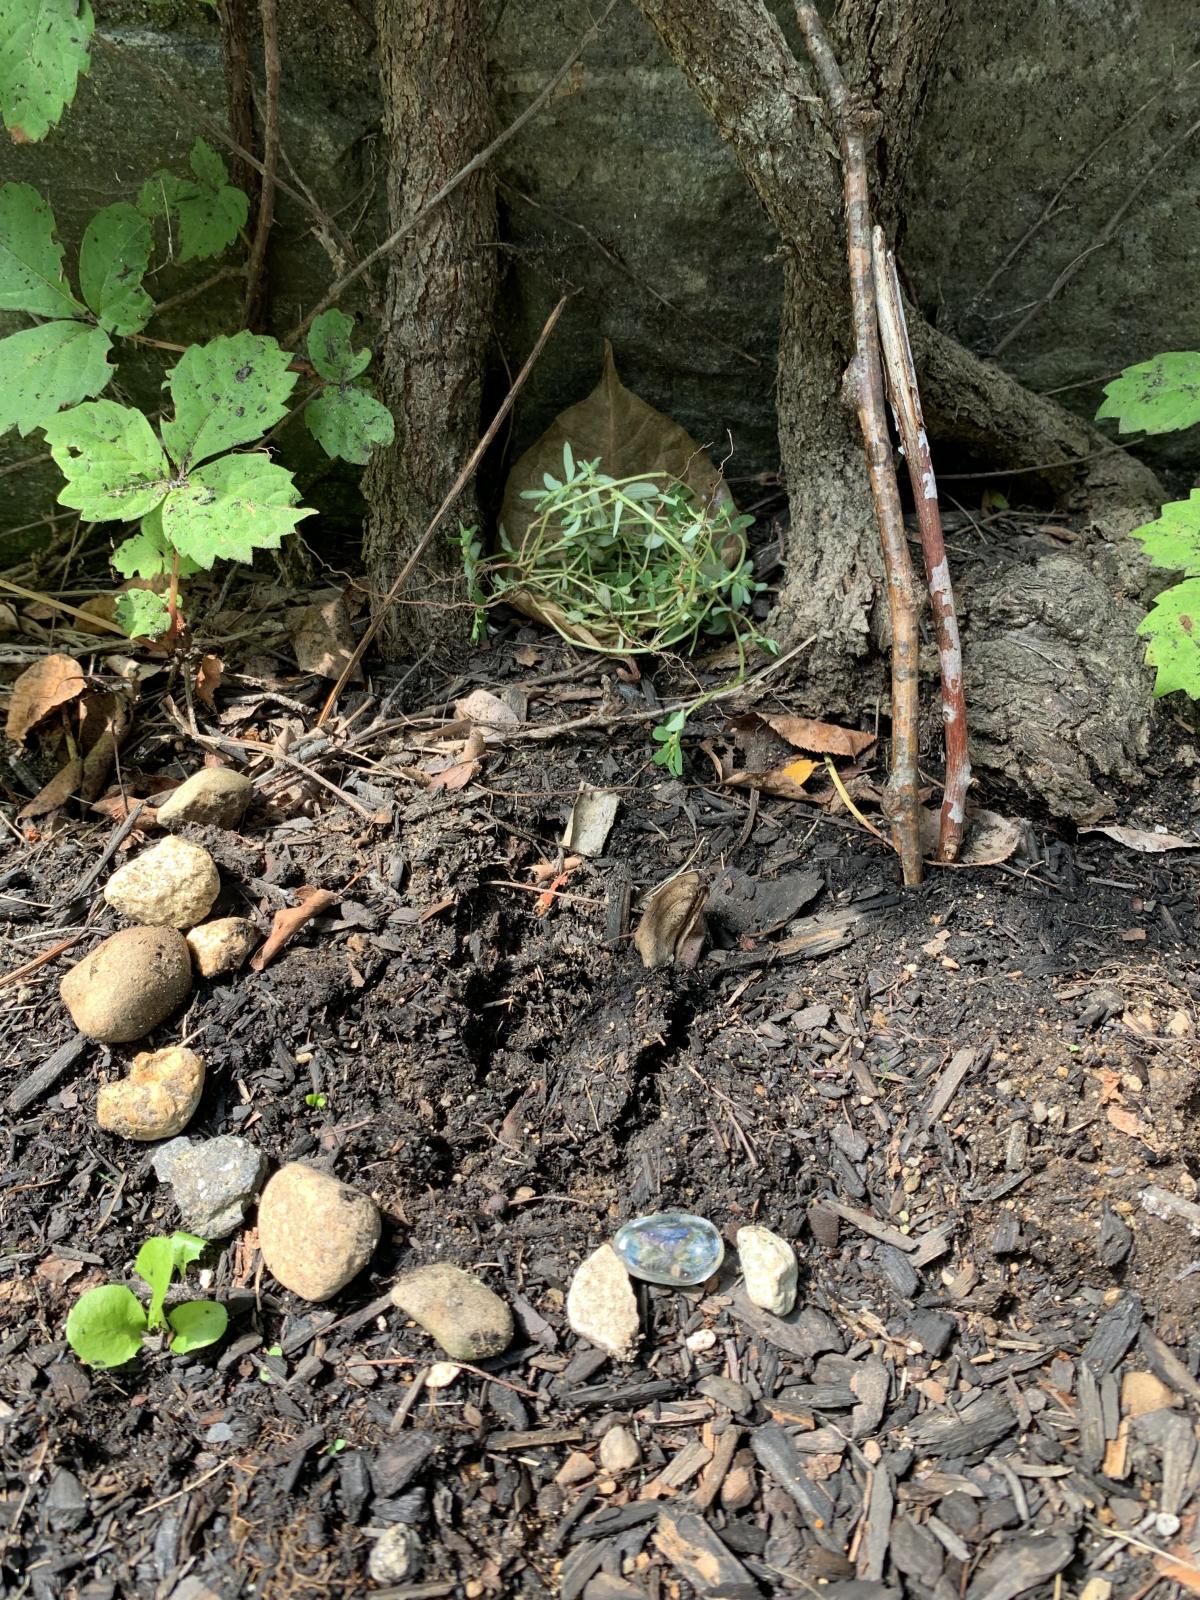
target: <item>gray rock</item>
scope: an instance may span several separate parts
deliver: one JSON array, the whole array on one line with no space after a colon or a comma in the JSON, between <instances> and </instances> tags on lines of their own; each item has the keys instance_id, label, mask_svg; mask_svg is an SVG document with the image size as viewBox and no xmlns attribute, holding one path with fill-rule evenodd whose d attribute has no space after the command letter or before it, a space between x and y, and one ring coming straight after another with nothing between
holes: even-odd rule
<instances>
[{"instance_id":1,"label":"gray rock","mask_svg":"<svg viewBox=\"0 0 1200 1600\"><path fill-rule=\"evenodd\" d=\"M184 1001L191 989L192 971L188 948L182 934L173 928L141 927L122 930L104 941L67 972L60 987L60 995L80 1033L106 1043L124 1043L139 1039L163 1021Z\"/></svg>"},{"instance_id":2,"label":"gray rock","mask_svg":"<svg viewBox=\"0 0 1200 1600\"><path fill-rule=\"evenodd\" d=\"M601 1465L606 1472L619 1475L634 1469L641 1460L640 1446L631 1431L622 1425L615 1425L606 1432L600 1443L599 1456Z\"/></svg>"},{"instance_id":3,"label":"gray rock","mask_svg":"<svg viewBox=\"0 0 1200 1600\"><path fill-rule=\"evenodd\" d=\"M169 836L113 873L105 887L104 898L118 913L141 924L189 929L207 917L221 889L216 865L206 849L187 840Z\"/></svg>"},{"instance_id":4,"label":"gray rock","mask_svg":"<svg viewBox=\"0 0 1200 1600\"><path fill-rule=\"evenodd\" d=\"M473 1361L502 1353L512 1341L514 1330L512 1315L506 1303L478 1278L450 1264L433 1264L401 1277L391 1291L392 1302L429 1333L454 1360Z\"/></svg>"},{"instance_id":5,"label":"gray rock","mask_svg":"<svg viewBox=\"0 0 1200 1600\"><path fill-rule=\"evenodd\" d=\"M604 1244L585 1259L575 1273L567 1297L568 1322L574 1331L619 1360L632 1361L640 1334L638 1308L629 1273L611 1244Z\"/></svg>"},{"instance_id":6,"label":"gray rock","mask_svg":"<svg viewBox=\"0 0 1200 1600\"><path fill-rule=\"evenodd\" d=\"M418 1532L403 1523L397 1523L384 1531L372 1549L368 1562L368 1572L371 1579L383 1586L401 1583L413 1576L420 1567L421 1541Z\"/></svg>"},{"instance_id":7,"label":"gray rock","mask_svg":"<svg viewBox=\"0 0 1200 1600\"><path fill-rule=\"evenodd\" d=\"M275 1172L263 1191L258 1214L259 1243L267 1267L280 1284L307 1299L319 1302L328 1300L366 1266L378 1242L381 1229L380 1212L371 1198L322 1170L301 1162L292 1162Z\"/></svg>"},{"instance_id":8,"label":"gray rock","mask_svg":"<svg viewBox=\"0 0 1200 1600\"><path fill-rule=\"evenodd\" d=\"M54 1532L65 1532L73 1530L82 1525L88 1518L88 1508L86 1496L79 1478L64 1467L55 1472L48 1489L45 1502L45 1514L50 1530Z\"/></svg>"},{"instance_id":9,"label":"gray rock","mask_svg":"<svg viewBox=\"0 0 1200 1600\"><path fill-rule=\"evenodd\" d=\"M253 793L253 784L245 774L230 768L203 768L188 778L170 794L157 811L157 820L163 826L176 827L186 823L198 823L232 830L240 824Z\"/></svg>"},{"instance_id":10,"label":"gray rock","mask_svg":"<svg viewBox=\"0 0 1200 1600\"><path fill-rule=\"evenodd\" d=\"M171 1185L185 1228L207 1239L221 1239L242 1226L247 1208L256 1198L266 1177L267 1162L262 1152L248 1140L234 1135L224 1135L200 1142L176 1137L154 1154L153 1168L160 1180Z\"/></svg>"}]
</instances>

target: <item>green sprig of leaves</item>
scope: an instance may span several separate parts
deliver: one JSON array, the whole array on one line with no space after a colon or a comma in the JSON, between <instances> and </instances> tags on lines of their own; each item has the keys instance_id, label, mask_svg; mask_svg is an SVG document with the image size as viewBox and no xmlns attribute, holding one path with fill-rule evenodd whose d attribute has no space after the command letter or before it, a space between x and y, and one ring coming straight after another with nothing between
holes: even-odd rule
<instances>
[{"instance_id":1,"label":"green sprig of leaves","mask_svg":"<svg viewBox=\"0 0 1200 1600\"><path fill-rule=\"evenodd\" d=\"M248 219L249 201L244 192L231 183L227 167L221 156L201 138L195 142L189 157L192 178L182 178L162 168L143 184L136 207L145 218L168 217L178 229L178 260L182 264L219 255L235 241Z\"/></svg>"},{"instance_id":2,"label":"green sprig of leaves","mask_svg":"<svg viewBox=\"0 0 1200 1600\"><path fill-rule=\"evenodd\" d=\"M75 1303L67 1317L66 1336L71 1347L84 1363L101 1369L123 1365L140 1353L145 1335L160 1329L171 1329L170 1350L179 1355L216 1343L225 1333L229 1319L225 1307L213 1301L188 1301L165 1313L165 1299L174 1275L184 1278L187 1266L199 1259L208 1243L195 1235L177 1232L169 1236L155 1236L145 1241L137 1253L134 1270L151 1291L147 1308L126 1285L107 1284L85 1292Z\"/></svg>"},{"instance_id":3,"label":"green sprig of leaves","mask_svg":"<svg viewBox=\"0 0 1200 1600\"><path fill-rule=\"evenodd\" d=\"M326 386L307 405L303 414L308 429L328 456L361 465L367 463L374 448L393 443L395 432L394 419L386 407L372 394L370 381L363 375L372 358L370 350L354 350L349 339L355 323L351 317L333 308L316 317L308 335L308 351L312 365Z\"/></svg>"}]
</instances>

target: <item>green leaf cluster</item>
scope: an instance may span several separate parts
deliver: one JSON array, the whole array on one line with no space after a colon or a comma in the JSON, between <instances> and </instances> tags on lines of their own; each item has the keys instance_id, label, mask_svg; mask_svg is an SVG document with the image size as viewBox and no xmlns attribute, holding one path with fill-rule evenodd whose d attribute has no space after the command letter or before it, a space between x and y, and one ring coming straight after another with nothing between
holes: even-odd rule
<instances>
[{"instance_id":1,"label":"green leaf cluster","mask_svg":"<svg viewBox=\"0 0 1200 1600\"><path fill-rule=\"evenodd\" d=\"M66 107L73 101L79 76L87 71L94 18L88 0L0 0L0 115L14 143L38 142L60 119Z\"/></svg>"},{"instance_id":2,"label":"green leaf cluster","mask_svg":"<svg viewBox=\"0 0 1200 1600\"><path fill-rule=\"evenodd\" d=\"M1131 530L1154 567L1183 574L1183 580L1158 594L1138 631L1148 639L1146 661L1156 669L1155 695L1180 691L1200 700L1200 490L1193 490L1188 499L1165 504L1158 519ZM1200 423L1200 351L1164 353L1127 369L1105 388L1105 400L1097 413L1098 419L1115 418L1121 432L1139 431L1155 434L1184 429Z\"/></svg>"},{"instance_id":3,"label":"green leaf cluster","mask_svg":"<svg viewBox=\"0 0 1200 1600\"><path fill-rule=\"evenodd\" d=\"M308 339L308 350L314 369L325 386L307 405L304 414L306 426L329 457L366 465L374 448L394 442L394 419L386 407L373 396L369 380L362 376L372 357L369 350L354 351L349 340L355 323L351 317L333 308L315 318Z\"/></svg>"},{"instance_id":4,"label":"green leaf cluster","mask_svg":"<svg viewBox=\"0 0 1200 1600\"><path fill-rule=\"evenodd\" d=\"M188 348L167 381L174 412L156 433L142 412L104 399L82 404L43 424L46 440L66 482L58 500L91 521L140 520L140 529L113 552L113 565L122 576L152 579L173 572L176 578L211 568L218 558L249 562L258 549L274 549L310 510L301 507L291 473L260 452L237 452L236 447L253 443L284 416L297 377L275 339L245 332ZM166 604L140 590L123 596L117 616L137 636L164 632L170 621Z\"/></svg>"},{"instance_id":5,"label":"green leaf cluster","mask_svg":"<svg viewBox=\"0 0 1200 1600\"><path fill-rule=\"evenodd\" d=\"M72 1307L66 1322L67 1342L85 1364L101 1368L118 1367L139 1354L145 1335L160 1329L171 1329L169 1348L179 1355L216 1343L224 1334L229 1320L224 1306L212 1301L188 1301L164 1313L165 1300L173 1275L184 1277L187 1266L200 1258L207 1241L184 1232L147 1239L136 1256L135 1271L151 1290L149 1305L144 1308L136 1295L124 1285L109 1284L84 1292Z\"/></svg>"},{"instance_id":6,"label":"green leaf cluster","mask_svg":"<svg viewBox=\"0 0 1200 1600\"><path fill-rule=\"evenodd\" d=\"M202 139L197 140L189 155L192 178L182 178L161 168L142 185L136 208L144 218L167 217L178 230L178 259L182 264L219 255L232 244L248 220L249 202L244 192L232 184L223 158Z\"/></svg>"}]
</instances>

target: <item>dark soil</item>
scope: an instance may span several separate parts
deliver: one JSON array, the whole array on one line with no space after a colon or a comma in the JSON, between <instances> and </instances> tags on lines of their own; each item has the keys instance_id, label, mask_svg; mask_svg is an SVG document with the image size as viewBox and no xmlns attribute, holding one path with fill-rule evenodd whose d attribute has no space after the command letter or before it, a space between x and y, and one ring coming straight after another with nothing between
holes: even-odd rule
<instances>
[{"instance_id":1,"label":"dark soil","mask_svg":"<svg viewBox=\"0 0 1200 1600\"><path fill-rule=\"evenodd\" d=\"M398 1520L420 1531L422 1568L395 1596L808 1595L1133 1600L1174 1581L1152 1552L1190 1546L1200 1467L1200 1245L1183 1216L1149 1215L1140 1196L1152 1184L1190 1202L1198 1181L1196 856L1139 854L1095 833L1071 837L1034 825L1034 853L987 869L943 870L901 895L893 856L842 813L720 786L694 741L686 782L649 765L648 721L609 720L647 707L646 693L528 641L481 658L470 683L402 690L369 738L322 755L319 769L358 809L285 766L258 768L263 799L239 836L191 829L222 868L223 908L268 921L305 884L343 897L264 972L199 985L188 1011L152 1036L153 1047L185 1038L207 1060L208 1086L190 1136L245 1133L275 1161L313 1159L377 1198L386 1228L372 1265L327 1307L300 1302L262 1272L252 1229L206 1257L233 1319L224 1344L191 1359L153 1353L114 1374L83 1369L63 1342L66 1311L83 1288L126 1275L140 1240L179 1221L145 1149L103 1134L93 1122L96 1084L124 1069L133 1049L88 1044L58 1081L30 1092L31 1077L74 1032L56 993L64 967L117 925L86 876L114 833L109 819L12 828L0 882L4 973L73 935L70 953L0 990L5 1007L0 1336L3 1579L9 1596L347 1596L365 1593L371 1537ZM718 1280L695 1292L645 1289L641 1358L621 1369L569 1332L564 1297L578 1262L633 1214L676 1206L705 1214L728 1234L754 1219L796 1240L803 1268L799 1309L776 1320L740 1296L733 1249ZM520 1329L510 1352L440 1389L423 1386L441 1352L386 1301L399 1270L438 1258L476 1271L514 1307ZM450 700L476 683L504 687L530 723L596 718L551 742L517 733L460 792L429 791L413 775L431 756L395 705ZM695 968L643 969L622 907L685 865L743 894ZM621 790L622 806L604 857L577 867L541 916L528 868L552 862L580 780ZM326 685L292 676L274 696L262 678L226 681L207 732L271 738L285 719L310 725ZM124 781L194 771L202 755L146 702L123 755ZM1188 748L1162 762L1131 821L1192 836L1200 802ZM643 1465L626 1477L554 1481L571 1452L590 1453L615 1420L637 1432ZM854 908L843 945L815 958L785 952L809 917ZM818 875L801 916L772 915L799 873ZM703 728L718 759L732 736L715 711Z\"/></svg>"}]
</instances>

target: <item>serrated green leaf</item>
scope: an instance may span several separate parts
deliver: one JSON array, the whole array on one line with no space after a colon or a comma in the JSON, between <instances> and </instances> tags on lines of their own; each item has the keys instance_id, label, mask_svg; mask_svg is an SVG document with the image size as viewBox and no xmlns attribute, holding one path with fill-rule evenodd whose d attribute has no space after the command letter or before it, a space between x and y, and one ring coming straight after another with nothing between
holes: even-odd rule
<instances>
[{"instance_id":1,"label":"serrated green leaf","mask_svg":"<svg viewBox=\"0 0 1200 1600\"><path fill-rule=\"evenodd\" d=\"M1156 598L1148 615L1137 630L1150 640L1146 654L1147 663L1156 668L1155 696L1182 690L1193 699L1200 699L1200 578L1193 577L1165 591Z\"/></svg>"},{"instance_id":2,"label":"serrated green leaf","mask_svg":"<svg viewBox=\"0 0 1200 1600\"><path fill-rule=\"evenodd\" d=\"M116 621L130 638L157 638L169 630L171 623L170 611L165 599L149 590L131 589L118 595L115 611Z\"/></svg>"},{"instance_id":3,"label":"serrated green leaf","mask_svg":"<svg viewBox=\"0 0 1200 1600\"><path fill-rule=\"evenodd\" d=\"M289 472L262 454L227 455L194 471L186 485L169 493L162 507L163 530L168 541L185 556L208 570L218 558L249 562L257 549L276 549L301 518L315 513L296 504L300 497Z\"/></svg>"},{"instance_id":4,"label":"serrated green leaf","mask_svg":"<svg viewBox=\"0 0 1200 1600\"><path fill-rule=\"evenodd\" d=\"M329 456L357 464L366 464L374 448L394 442L395 426L391 413L363 387L348 386L327 388L305 407L304 416L309 430Z\"/></svg>"},{"instance_id":5,"label":"serrated green leaf","mask_svg":"<svg viewBox=\"0 0 1200 1600\"><path fill-rule=\"evenodd\" d=\"M122 542L113 552L110 558L111 564L122 577L151 579L170 571L176 556L178 560L178 577L188 578L200 569L197 564L181 556L169 546L162 525L162 501L141 518L140 531Z\"/></svg>"},{"instance_id":6,"label":"serrated green leaf","mask_svg":"<svg viewBox=\"0 0 1200 1600\"><path fill-rule=\"evenodd\" d=\"M316 318L308 335L308 348L310 359L319 376L329 382L341 385L350 383L365 370L371 360L371 350L354 351L351 346L351 335L355 326L353 318L336 309L330 309Z\"/></svg>"},{"instance_id":7,"label":"serrated green leaf","mask_svg":"<svg viewBox=\"0 0 1200 1600\"><path fill-rule=\"evenodd\" d=\"M112 342L103 330L75 321L54 321L27 329L0 340L0 436L15 425L22 437L49 421L61 408L74 405L100 392L113 375L106 358Z\"/></svg>"},{"instance_id":8,"label":"serrated green leaf","mask_svg":"<svg viewBox=\"0 0 1200 1600\"><path fill-rule=\"evenodd\" d=\"M67 1317L66 1338L71 1348L85 1364L99 1368L118 1367L140 1353L146 1326L146 1315L136 1296L125 1285L109 1284L86 1291L75 1303Z\"/></svg>"},{"instance_id":9,"label":"serrated green leaf","mask_svg":"<svg viewBox=\"0 0 1200 1600\"><path fill-rule=\"evenodd\" d=\"M1140 542L1149 560L1158 568L1182 572L1190 576L1200 576L1200 489L1192 490L1188 499L1164 504L1159 518L1131 531L1131 536Z\"/></svg>"},{"instance_id":10,"label":"serrated green leaf","mask_svg":"<svg viewBox=\"0 0 1200 1600\"><path fill-rule=\"evenodd\" d=\"M208 1246L208 1241L201 1237L185 1231L176 1230L170 1237L172 1266L181 1278L185 1275L187 1266L198 1260Z\"/></svg>"},{"instance_id":11,"label":"serrated green leaf","mask_svg":"<svg viewBox=\"0 0 1200 1600\"><path fill-rule=\"evenodd\" d=\"M139 332L149 320L155 306L142 284L152 252L152 235L148 221L134 206L122 201L102 209L89 222L81 243L79 263L80 286L86 302L104 328L121 336Z\"/></svg>"},{"instance_id":12,"label":"serrated green leaf","mask_svg":"<svg viewBox=\"0 0 1200 1600\"><path fill-rule=\"evenodd\" d=\"M169 1346L174 1354L183 1354L212 1345L223 1337L228 1325L228 1313L223 1305L210 1301L191 1301L177 1306L168 1314L168 1321L174 1333Z\"/></svg>"},{"instance_id":13,"label":"serrated green leaf","mask_svg":"<svg viewBox=\"0 0 1200 1600\"><path fill-rule=\"evenodd\" d=\"M0 310L21 312L52 318L70 317L82 314L84 309L72 296L63 268L63 247L55 237L55 221L49 205L37 191L27 184L11 182L0 185ZM0 0L0 9L7 2Z\"/></svg>"},{"instance_id":14,"label":"serrated green leaf","mask_svg":"<svg viewBox=\"0 0 1200 1600\"><path fill-rule=\"evenodd\" d=\"M243 332L231 337L223 336L189 348L173 370L169 382L175 417L161 425L162 439L174 461L185 471L223 450L254 441L286 414L288 400L298 376L288 370L290 357L273 338Z\"/></svg>"},{"instance_id":15,"label":"serrated green leaf","mask_svg":"<svg viewBox=\"0 0 1200 1600\"><path fill-rule=\"evenodd\" d=\"M1116 418L1121 433L1136 431L1156 434L1188 428L1200 421L1200 351L1165 352L1146 362L1129 367L1115 380L1104 387L1105 399L1097 413L1097 419Z\"/></svg>"},{"instance_id":16,"label":"serrated green leaf","mask_svg":"<svg viewBox=\"0 0 1200 1600\"><path fill-rule=\"evenodd\" d=\"M200 138L191 151L190 162L194 178L185 180L162 169L143 185L138 197L138 209L149 218L173 212L179 228L179 259L181 263L218 255L232 244L248 219L249 201L244 192L229 182L229 175L223 159Z\"/></svg>"},{"instance_id":17,"label":"serrated green leaf","mask_svg":"<svg viewBox=\"0 0 1200 1600\"><path fill-rule=\"evenodd\" d=\"M79 75L87 71L94 20L88 0L0 0L0 112L14 143L38 142L60 119L66 106L73 101Z\"/></svg>"},{"instance_id":18,"label":"serrated green leaf","mask_svg":"<svg viewBox=\"0 0 1200 1600\"><path fill-rule=\"evenodd\" d=\"M58 497L60 503L78 510L90 521L129 520L149 512L161 501L169 485L170 465L144 414L104 399L74 407L44 424L45 436L55 461L68 480Z\"/></svg>"}]
</instances>

